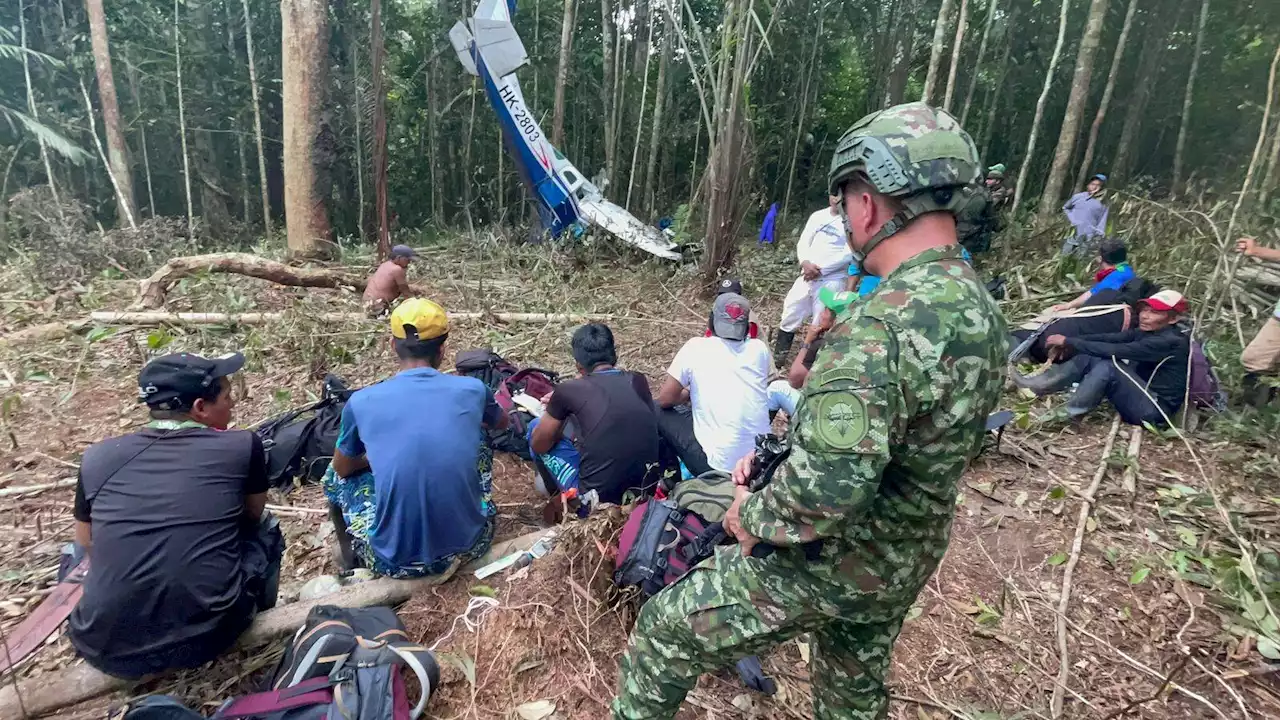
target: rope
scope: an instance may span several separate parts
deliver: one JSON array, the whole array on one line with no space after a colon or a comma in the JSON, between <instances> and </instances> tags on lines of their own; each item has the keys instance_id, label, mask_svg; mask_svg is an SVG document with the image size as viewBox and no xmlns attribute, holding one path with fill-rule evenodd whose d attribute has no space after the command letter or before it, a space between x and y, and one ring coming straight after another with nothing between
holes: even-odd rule
<instances>
[{"instance_id":1,"label":"rope","mask_svg":"<svg viewBox=\"0 0 1280 720\"><path fill-rule=\"evenodd\" d=\"M448 633L441 637L428 649L433 652L447 639L451 637L459 621L462 621L467 630L472 633L478 632L485 616L501 605L497 599L483 596L477 596L471 598L465 610L454 618ZM473 611L475 615L473 619L472 615Z\"/></svg>"}]
</instances>

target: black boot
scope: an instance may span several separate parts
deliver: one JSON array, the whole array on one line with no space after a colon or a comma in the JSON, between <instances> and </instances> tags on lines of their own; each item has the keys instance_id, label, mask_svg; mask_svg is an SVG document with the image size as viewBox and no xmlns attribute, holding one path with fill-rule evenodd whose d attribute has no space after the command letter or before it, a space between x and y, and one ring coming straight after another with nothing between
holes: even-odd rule
<instances>
[{"instance_id":1,"label":"black boot","mask_svg":"<svg viewBox=\"0 0 1280 720\"><path fill-rule=\"evenodd\" d=\"M776 366L780 369L786 366L786 357L790 350L793 344L795 333L781 330L778 330L775 337L774 346L774 357Z\"/></svg>"},{"instance_id":2,"label":"black boot","mask_svg":"<svg viewBox=\"0 0 1280 720\"><path fill-rule=\"evenodd\" d=\"M1261 380L1260 376L1256 373L1247 373L1242 377L1241 390L1241 401L1243 405L1260 409L1264 407L1270 402L1272 394L1272 388Z\"/></svg>"}]
</instances>

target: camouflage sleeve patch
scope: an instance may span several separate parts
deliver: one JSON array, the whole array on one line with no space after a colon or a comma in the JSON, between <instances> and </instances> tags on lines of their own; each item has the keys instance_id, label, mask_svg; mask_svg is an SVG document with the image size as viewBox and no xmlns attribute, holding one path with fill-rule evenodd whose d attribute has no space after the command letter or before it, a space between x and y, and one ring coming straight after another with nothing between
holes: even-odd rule
<instances>
[{"instance_id":1,"label":"camouflage sleeve patch","mask_svg":"<svg viewBox=\"0 0 1280 720\"><path fill-rule=\"evenodd\" d=\"M775 545L794 545L841 534L848 524L857 521L872 504L878 492L881 474L890 459L891 437L903 405L897 383L891 382L894 341L881 323L855 317L833 330L816 360L791 429L792 454L767 487L743 503L740 516L745 530Z\"/></svg>"}]
</instances>

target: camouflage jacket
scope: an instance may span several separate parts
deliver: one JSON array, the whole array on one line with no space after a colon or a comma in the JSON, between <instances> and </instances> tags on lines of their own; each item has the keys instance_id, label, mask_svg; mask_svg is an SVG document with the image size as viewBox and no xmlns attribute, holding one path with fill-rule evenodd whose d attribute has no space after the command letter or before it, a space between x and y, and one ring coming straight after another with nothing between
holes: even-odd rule
<instances>
[{"instance_id":1,"label":"camouflage jacket","mask_svg":"<svg viewBox=\"0 0 1280 720\"><path fill-rule=\"evenodd\" d=\"M947 546L958 479L980 447L987 415L996 405L1003 387L1008 328L998 308L956 246L928 250L903 263L883 281L872 295L842 312L817 355L792 426L792 454L765 489L744 501L739 512L743 529L776 546L792 546L824 538L822 557L831 565L847 564L848 555L875 561L877 576L903 565L919 566L926 580Z\"/></svg>"}]
</instances>

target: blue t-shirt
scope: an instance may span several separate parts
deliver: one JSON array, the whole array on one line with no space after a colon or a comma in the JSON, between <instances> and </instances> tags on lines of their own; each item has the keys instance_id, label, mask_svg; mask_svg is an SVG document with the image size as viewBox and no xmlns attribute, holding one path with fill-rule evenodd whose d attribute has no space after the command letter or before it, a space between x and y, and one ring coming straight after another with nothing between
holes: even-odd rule
<instances>
[{"instance_id":1,"label":"blue t-shirt","mask_svg":"<svg viewBox=\"0 0 1280 720\"><path fill-rule=\"evenodd\" d=\"M430 562L472 548L487 521L477 465L483 437L482 421L496 423L501 413L489 389L477 378L446 375L428 367L403 371L385 381L355 392L344 407L337 447L350 458L366 455L373 473L376 498L376 521L368 540L377 556L402 568Z\"/></svg>"},{"instance_id":2,"label":"blue t-shirt","mask_svg":"<svg viewBox=\"0 0 1280 720\"><path fill-rule=\"evenodd\" d=\"M1131 266L1127 263L1122 263L1114 267L1113 271L1106 275L1102 280L1097 282L1091 289L1091 293L1096 293L1102 290L1118 290L1129 280L1135 277L1135 273Z\"/></svg>"}]
</instances>

